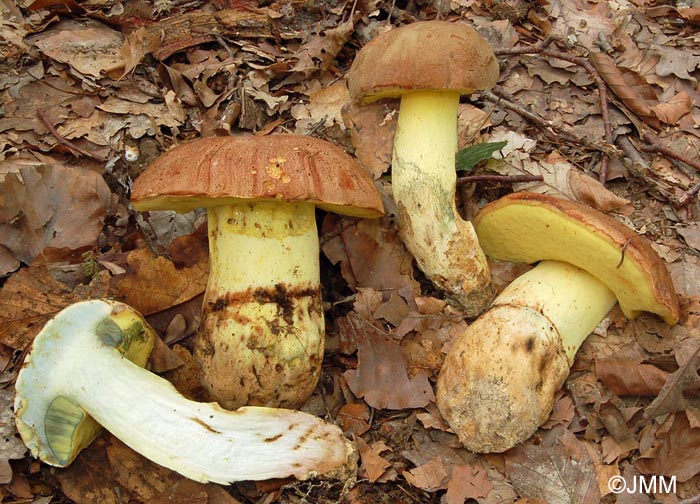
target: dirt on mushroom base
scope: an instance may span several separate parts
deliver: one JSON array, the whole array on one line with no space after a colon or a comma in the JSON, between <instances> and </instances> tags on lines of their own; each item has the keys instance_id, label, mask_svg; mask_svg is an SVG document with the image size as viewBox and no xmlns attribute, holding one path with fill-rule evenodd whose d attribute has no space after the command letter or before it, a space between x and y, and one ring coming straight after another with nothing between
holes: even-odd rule
<instances>
[{"instance_id":1,"label":"dirt on mushroom base","mask_svg":"<svg viewBox=\"0 0 700 504\"><path fill-rule=\"evenodd\" d=\"M324 350L323 341L301 333L299 328L323 328L323 307L320 287L290 286L279 283L270 288L257 287L241 292L228 292L211 301L204 301L202 316L203 323L195 345L203 363L211 367L210 374L217 374L219 368L236 388L236 403L246 396L245 404L256 405L278 404L284 407L297 407L301 405L300 398L310 397L318 382ZM248 349L245 357L240 353L233 354L228 351L229 341L215 342L211 337L215 326L221 332L225 330L236 338L236 347ZM231 362L214 358L220 347ZM222 402L223 406L231 408L241 405ZM226 391L219 390L220 397L226 397Z\"/></svg>"}]
</instances>

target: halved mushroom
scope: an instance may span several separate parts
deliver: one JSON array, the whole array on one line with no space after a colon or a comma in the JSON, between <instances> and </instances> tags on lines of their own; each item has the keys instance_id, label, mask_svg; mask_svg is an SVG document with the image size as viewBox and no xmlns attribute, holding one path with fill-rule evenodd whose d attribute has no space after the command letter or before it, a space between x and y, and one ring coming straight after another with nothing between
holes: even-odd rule
<instances>
[{"instance_id":1,"label":"halved mushroom","mask_svg":"<svg viewBox=\"0 0 700 504\"><path fill-rule=\"evenodd\" d=\"M314 208L360 217L375 218L383 215L383 205L378 190L356 162L340 148L322 140L294 135L271 135L263 137L246 136L205 138L182 144L166 152L147 168L135 182L131 196L134 206L140 211L168 209L186 211L201 207L207 207L211 269L203 305L203 321L195 340L195 356L202 366L204 386L222 406L231 409L244 405L299 407L313 392L319 379L324 348L324 323L320 286L319 247Z\"/></svg>"},{"instance_id":2,"label":"halved mushroom","mask_svg":"<svg viewBox=\"0 0 700 504\"><path fill-rule=\"evenodd\" d=\"M485 206L473 221L484 252L495 259L539 264L506 287L495 299L490 309L476 320L454 343L444 362L437 384L437 403L441 413L466 447L474 452L502 452L529 438L548 417L552 409L554 396L566 379L578 348L617 301L627 317L633 318L643 311L657 314L671 325L679 320L679 306L671 279L663 261L645 239L611 217L580 204L539 194L517 192Z\"/></svg>"},{"instance_id":3,"label":"halved mushroom","mask_svg":"<svg viewBox=\"0 0 700 504\"><path fill-rule=\"evenodd\" d=\"M386 98L401 98L400 108L394 142L391 178L393 196L398 208L399 231L403 241L426 276L451 299L458 303L468 316L477 316L493 298L493 289L486 259L479 245L471 223L460 218L454 202L456 186L457 119L460 96L493 87L497 81L499 70L496 58L488 43L474 30L466 25L444 21L426 21L413 23L387 32L375 38L359 51L347 77L351 98L363 104Z\"/></svg>"},{"instance_id":4,"label":"halved mushroom","mask_svg":"<svg viewBox=\"0 0 700 504\"><path fill-rule=\"evenodd\" d=\"M116 302L93 300L74 304L63 310L47 323L35 340L16 381L15 415L18 431L33 456L53 466L66 467L95 437L102 426L140 454L191 479L224 484L242 480L259 480L292 476L303 479L319 476L346 478L354 474L356 463L355 450L338 427L309 414L295 411L262 407L247 407L234 411L225 410L214 403L198 403L186 399L166 380L144 369L153 345L154 333L143 318L129 306Z\"/></svg>"}]
</instances>

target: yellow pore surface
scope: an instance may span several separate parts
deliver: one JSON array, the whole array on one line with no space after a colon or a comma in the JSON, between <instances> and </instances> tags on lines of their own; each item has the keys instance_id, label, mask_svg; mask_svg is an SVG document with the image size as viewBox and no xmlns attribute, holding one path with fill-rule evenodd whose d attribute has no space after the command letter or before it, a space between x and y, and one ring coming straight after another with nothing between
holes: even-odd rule
<instances>
[{"instance_id":1,"label":"yellow pore surface","mask_svg":"<svg viewBox=\"0 0 700 504\"><path fill-rule=\"evenodd\" d=\"M582 222L556 208L538 201L521 200L501 205L492 204L491 208L487 207L473 221L481 245L487 256L503 261L532 263L543 260L555 260L569 263L585 270L600 280L616 295L621 308L627 317L633 318L643 311L656 313L669 323L677 322L678 312L668 300L668 274L661 280L652 277L651 260L638 250L638 244L628 240L621 243L598 226L590 222ZM676 303L671 286L671 295ZM636 236L640 241L644 238Z\"/></svg>"}]
</instances>

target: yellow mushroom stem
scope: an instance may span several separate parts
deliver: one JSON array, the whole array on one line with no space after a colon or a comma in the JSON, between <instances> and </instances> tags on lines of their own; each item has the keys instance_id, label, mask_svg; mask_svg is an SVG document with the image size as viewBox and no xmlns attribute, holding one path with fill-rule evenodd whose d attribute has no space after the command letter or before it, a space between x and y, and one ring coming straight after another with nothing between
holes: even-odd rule
<instances>
[{"instance_id":1,"label":"yellow mushroom stem","mask_svg":"<svg viewBox=\"0 0 700 504\"><path fill-rule=\"evenodd\" d=\"M442 414L467 449L476 452L502 452L529 438L548 417L553 407L554 396L566 380L578 348L616 303L615 295L599 280L580 268L558 261L543 261L513 282L494 300L491 308L474 322L454 343L444 362L437 386L437 402Z\"/></svg>"},{"instance_id":2,"label":"yellow mushroom stem","mask_svg":"<svg viewBox=\"0 0 700 504\"><path fill-rule=\"evenodd\" d=\"M560 336L564 350L571 366L578 348L604 318L617 301L615 295L599 280L584 270L561 261L542 261L536 267L512 281L494 301L493 306L506 305L516 307L524 307L534 310L550 321Z\"/></svg>"},{"instance_id":3,"label":"yellow mushroom stem","mask_svg":"<svg viewBox=\"0 0 700 504\"><path fill-rule=\"evenodd\" d=\"M313 204L260 201L213 207L208 210L209 239L211 268L203 305L203 319L195 346L196 356L202 366L204 385L222 406L232 410L245 404L297 408L312 394L319 378L324 347L324 322L320 290L318 238Z\"/></svg>"},{"instance_id":4,"label":"yellow mushroom stem","mask_svg":"<svg viewBox=\"0 0 700 504\"><path fill-rule=\"evenodd\" d=\"M485 308L492 297L491 279L487 264L472 224L460 218L455 207L456 174L455 161L457 146L457 121L460 92L438 91L419 91L402 95L394 143L392 167L392 191L398 210L399 229L405 245L415 258L420 268L432 282L463 308L468 316L475 316Z\"/></svg>"}]
</instances>

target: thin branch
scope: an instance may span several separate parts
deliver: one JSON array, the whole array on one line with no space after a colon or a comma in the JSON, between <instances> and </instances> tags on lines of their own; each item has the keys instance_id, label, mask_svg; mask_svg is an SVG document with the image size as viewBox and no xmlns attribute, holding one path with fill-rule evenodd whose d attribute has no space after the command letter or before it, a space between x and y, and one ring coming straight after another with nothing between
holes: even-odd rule
<instances>
[{"instance_id":1,"label":"thin branch","mask_svg":"<svg viewBox=\"0 0 700 504\"><path fill-rule=\"evenodd\" d=\"M491 91L486 91L482 92L482 96L492 102L502 106L507 109L511 110L524 117L542 129L544 133L550 140L557 141L564 141L586 147L600 152L609 156L619 156L618 151L616 147L607 143L594 143L580 136L570 129L557 125L537 114L526 109L516 103L516 98L511 95L501 88L497 86Z\"/></svg>"},{"instance_id":2,"label":"thin branch","mask_svg":"<svg viewBox=\"0 0 700 504\"><path fill-rule=\"evenodd\" d=\"M681 154L663 145L657 135L654 134L648 131L642 131L641 136L649 145L641 147L645 151L657 152L663 154L663 155L681 162L691 167L700 173L700 162L699 162Z\"/></svg>"},{"instance_id":3,"label":"thin branch","mask_svg":"<svg viewBox=\"0 0 700 504\"><path fill-rule=\"evenodd\" d=\"M700 173L700 162L683 155L661 144L660 139L654 134L648 131L641 131L642 139L646 141L648 145L644 146L642 150L660 153L667 157L683 163ZM690 202L700 191L700 182L698 182L689 189L684 192L678 199L678 205L683 206Z\"/></svg>"},{"instance_id":4,"label":"thin branch","mask_svg":"<svg viewBox=\"0 0 700 504\"><path fill-rule=\"evenodd\" d=\"M83 149L73 143L60 135L47 116L42 110L37 109L38 116L58 143L66 147L78 158L78 154L90 158L99 162L103 162L106 160L97 155Z\"/></svg>"},{"instance_id":5,"label":"thin branch","mask_svg":"<svg viewBox=\"0 0 700 504\"><path fill-rule=\"evenodd\" d=\"M533 46L496 50L496 55L513 55L540 54L544 56L569 62L582 67L593 79L598 90L599 106L603 122L607 148L603 149L587 141L581 143L587 147L601 151L601 163L599 173L599 179L601 183L605 183L607 178L609 158L611 154L609 150L612 146L614 139L610 123L607 99L607 88L605 82L595 68L588 59L563 52L549 49L548 48L555 39L552 36ZM559 128L559 133L569 141L573 141L571 137L574 133ZM550 128L555 128L549 123Z\"/></svg>"},{"instance_id":6,"label":"thin branch","mask_svg":"<svg viewBox=\"0 0 700 504\"><path fill-rule=\"evenodd\" d=\"M511 176L503 175L490 175L485 174L481 175L472 175L457 178L457 185L460 186L468 183L492 181L511 184L515 183L544 181L543 176L539 175L515 175Z\"/></svg>"}]
</instances>

